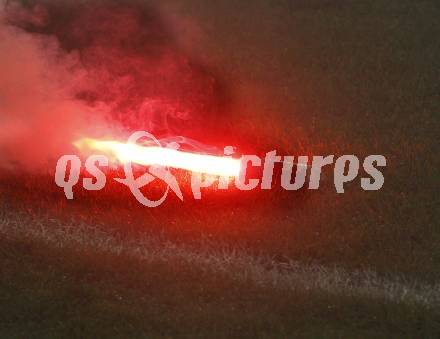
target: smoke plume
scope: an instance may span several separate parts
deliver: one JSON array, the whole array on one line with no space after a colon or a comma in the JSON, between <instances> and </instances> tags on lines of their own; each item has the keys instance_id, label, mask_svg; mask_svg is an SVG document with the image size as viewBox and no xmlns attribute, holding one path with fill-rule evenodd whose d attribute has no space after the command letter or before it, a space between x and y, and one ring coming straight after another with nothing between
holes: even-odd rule
<instances>
[{"instance_id":1,"label":"smoke plume","mask_svg":"<svg viewBox=\"0 0 440 339\"><path fill-rule=\"evenodd\" d=\"M49 163L59 155L68 152L73 141L81 137L117 137L134 130L147 130L159 137L173 137L178 135L195 136L201 129L201 121L207 121L217 107L218 97L214 78L202 67L193 62L179 50L178 45L157 10L140 2L125 3L116 1L23 1L0 1L0 166L20 165L29 168L38 168Z\"/></svg>"}]
</instances>

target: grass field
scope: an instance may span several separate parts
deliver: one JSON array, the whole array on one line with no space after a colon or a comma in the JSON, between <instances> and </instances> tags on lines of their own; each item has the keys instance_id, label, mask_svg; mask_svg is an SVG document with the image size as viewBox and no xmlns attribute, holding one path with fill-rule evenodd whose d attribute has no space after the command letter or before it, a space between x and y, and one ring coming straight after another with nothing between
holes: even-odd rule
<instances>
[{"instance_id":1,"label":"grass field","mask_svg":"<svg viewBox=\"0 0 440 339\"><path fill-rule=\"evenodd\" d=\"M75 189L75 199L67 202L62 191L55 186L52 175L1 170L0 181L0 337L204 337L418 337L431 338L440 337L440 238L438 185L439 179L438 147L440 95L440 8L435 1L258 1L238 3L226 0L215 3L177 0L160 4L162 11L193 19L200 25L197 45L188 43L182 30L182 49L215 72L228 89L226 113L218 118L219 124L227 125L231 143L251 140L250 149L289 151L292 155L315 154L384 154L387 158L384 187L380 191L362 192L359 180L347 186L346 194L336 195L330 170L319 191L273 192L228 195L209 191L201 202L170 200L155 210L142 207L122 186L108 185L104 191L93 193Z\"/></svg>"}]
</instances>

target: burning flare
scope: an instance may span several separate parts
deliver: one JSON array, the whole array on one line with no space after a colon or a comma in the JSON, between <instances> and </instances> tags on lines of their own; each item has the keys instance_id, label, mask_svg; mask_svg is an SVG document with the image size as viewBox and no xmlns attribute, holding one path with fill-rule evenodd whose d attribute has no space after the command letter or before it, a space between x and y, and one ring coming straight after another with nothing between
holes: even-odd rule
<instances>
[{"instance_id":1,"label":"burning flare","mask_svg":"<svg viewBox=\"0 0 440 339\"><path fill-rule=\"evenodd\" d=\"M177 168L199 173L229 177L239 177L241 165L241 160L227 157L209 155L186 152L173 149L156 146L145 146L129 143L124 143L116 141L109 141L86 138L75 141L74 145L81 150L87 149L93 151L99 151L123 163L131 162L136 164L149 166L152 165L157 165Z\"/></svg>"}]
</instances>

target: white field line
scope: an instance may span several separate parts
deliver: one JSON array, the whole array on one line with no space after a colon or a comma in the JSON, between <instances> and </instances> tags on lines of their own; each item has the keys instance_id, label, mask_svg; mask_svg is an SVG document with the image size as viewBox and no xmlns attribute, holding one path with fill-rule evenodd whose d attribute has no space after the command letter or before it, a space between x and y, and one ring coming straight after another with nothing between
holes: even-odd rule
<instances>
[{"instance_id":1,"label":"white field line","mask_svg":"<svg viewBox=\"0 0 440 339\"><path fill-rule=\"evenodd\" d=\"M10 238L30 237L60 248L92 248L108 252L117 255L130 255L146 261L155 262L160 261L165 263L170 261L181 260L205 271L223 273L238 281L252 281L258 285L285 290L316 291L324 291L336 295L375 298L391 302L412 303L422 304L428 307L440 307L440 282L433 285L429 285L402 277L396 277L392 279L380 277L372 271L349 271L335 267L327 267L319 265L306 265L293 261L280 264L268 257L251 255L243 251L230 249L219 250L208 244L202 246L197 251L184 246L161 240L156 236L147 236L134 240L120 239L95 227L74 222L61 224L58 220L43 218L37 220L29 215L3 212L0 218L0 234Z\"/></svg>"}]
</instances>

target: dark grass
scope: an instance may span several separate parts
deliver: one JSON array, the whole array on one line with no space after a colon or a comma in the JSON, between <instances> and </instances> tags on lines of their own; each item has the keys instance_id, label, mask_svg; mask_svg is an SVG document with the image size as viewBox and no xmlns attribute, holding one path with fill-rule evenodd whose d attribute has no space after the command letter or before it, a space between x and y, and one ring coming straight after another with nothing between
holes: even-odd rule
<instances>
[{"instance_id":1,"label":"dark grass","mask_svg":"<svg viewBox=\"0 0 440 339\"><path fill-rule=\"evenodd\" d=\"M328 337L437 337L440 333L439 314L437 310L415 305L396 304L372 300L367 297L352 298L331 296L325 293L301 291L287 293L269 288L258 287L251 282L238 282L221 274L208 273L178 261L165 265L161 262L144 263L129 257L111 255L93 251L48 249L29 239L17 241L1 239L1 268L0 285L3 292L1 298L2 325L0 331L2 337L204 337L283 337L287 336Z\"/></svg>"},{"instance_id":2,"label":"dark grass","mask_svg":"<svg viewBox=\"0 0 440 339\"><path fill-rule=\"evenodd\" d=\"M171 198L165 205L153 210L140 206L125 188L111 184L105 191L94 193L75 190L75 201L67 202L50 175L26 175L2 172L0 179L1 209L11 211L26 212L37 219L41 216L87 223L110 230L128 238L150 232L162 235L173 242L198 247L207 239L221 247L226 245L251 252L351 269L371 269L385 276L397 275L434 283L440 280L440 241L438 183L440 178L438 162L440 51L440 10L435 1L335 1L292 2L288 1L240 3L224 1L208 5L200 1L176 1L182 4L182 15L189 15L201 21L204 34L200 44L189 52L216 71L230 87L230 109L218 121L226 130L222 142L240 146L243 153L274 149L294 155L313 154L384 154L387 158L384 187L378 192L362 192L358 178L342 196L335 193L331 172L327 171L323 189L313 192L220 193L207 190L201 203L187 199L183 204ZM61 251L27 240L12 242L4 240L2 247L2 317L7 326L1 327L5 336L113 336L239 336L283 337L288 335L338 337L439 337L438 314L418 306L388 304L361 298L338 298L319 293L284 295L248 284L232 282L227 277L203 275L196 267L155 265L146 267L135 260L91 251Z\"/></svg>"}]
</instances>

